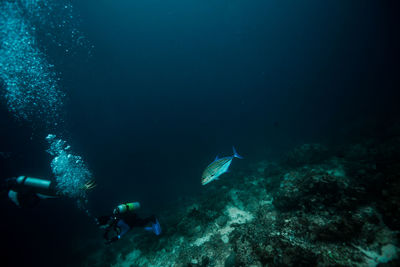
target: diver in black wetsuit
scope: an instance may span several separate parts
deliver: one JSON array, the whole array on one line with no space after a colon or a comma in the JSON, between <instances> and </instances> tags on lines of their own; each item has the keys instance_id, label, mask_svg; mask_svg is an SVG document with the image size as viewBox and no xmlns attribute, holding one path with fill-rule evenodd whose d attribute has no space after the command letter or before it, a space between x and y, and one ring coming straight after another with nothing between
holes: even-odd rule
<instances>
[{"instance_id":1,"label":"diver in black wetsuit","mask_svg":"<svg viewBox=\"0 0 400 267\"><path fill-rule=\"evenodd\" d=\"M42 199L56 198L60 197L56 190L56 185L55 181L25 176L19 176L5 179L0 185L0 195L8 194L9 199L17 206L23 208L32 208L36 206L40 201ZM96 185L93 181L89 181L81 188L84 190L88 190L93 189Z\"/></svg>"},{"instance_id":2,"label":"diver in black wetsuit","mask_svg":"<svg viewBox=\"0 0 400 267\"><path fill-rule=\"evenodd\" d=\"M161 235L161 229L160 225L158 221L154 215L145 218L141 218L133 211L140 207L140 205L138 202L122 204L115 208L112 216L102 216L97 218L97 222L100 227L101 228L105 229L104 237L107 245L118 240L130 230L134 227L144 227L145 230L150 231L157 235Z\"/></svg>"},{"instance_id":3,"label":"diver in black wetsuit","mask_svg":"<svg viewBox=\"0 0 400 267\"><path fill-rule=\"evenodd\" d=\"M18 176L20 177L7 178L1 185L1 194L8 194L9 199L17 206L23 208L31 208L37 205L41 199L54 198L58 197L56 193L55 186L54 182L47 180L36 178L29 177L25 176Z\"/></svg>"}]
</instances>

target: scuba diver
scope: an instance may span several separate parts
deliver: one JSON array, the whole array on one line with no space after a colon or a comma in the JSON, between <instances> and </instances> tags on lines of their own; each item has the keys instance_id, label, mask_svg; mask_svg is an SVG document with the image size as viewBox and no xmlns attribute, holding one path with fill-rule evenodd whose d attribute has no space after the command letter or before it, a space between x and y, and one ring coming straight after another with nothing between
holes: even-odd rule
<instances>
[{"instance_id":1,"label":"scuba diver","mask_svg":"<svg viewBox=\"0 0 400 267\"><path fill-rule=\"evenodd\" d=\"M97 223L101 229L105 229L104 237L106 241L105 243L108 244L112 243L118 240L130 230L134 227L144 227L144 230L152 232L157 236L161 234L161 228L159 223L157 219L154 215L144 218L140 218L134 211L141 207L139 202L133 202L119 205L115 208L112 215L107 216L103 216L96 218Z\"/></svg>"},{"instance_id":2,"label":"scuba diver","mask_svg":"<svg viewBox=\"0 0 400 267\"><path fill-rule=\"evenodd\" d=\"M24 208L33 208L39 203L41 199L59 198L58 197L62 196L56 192L56 182L44 179L36 178L25 176L16 177L8 178L0 185L0 195L6 194L8 191L8 197L13 203L19 207ZM91 190L96 186L95 182L92 180L85 184L82 188L84 190Z\"/></svg>"}]
</instances>

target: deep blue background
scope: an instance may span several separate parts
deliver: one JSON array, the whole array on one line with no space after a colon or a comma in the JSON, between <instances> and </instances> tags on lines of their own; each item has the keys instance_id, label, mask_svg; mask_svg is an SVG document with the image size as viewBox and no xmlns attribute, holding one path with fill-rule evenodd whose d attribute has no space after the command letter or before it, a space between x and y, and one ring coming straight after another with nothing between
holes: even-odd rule
<instances>
[{"instance_id":1,"label":"deep blue background","mask_svg":"<svg viewBox=\"0 0 400 267\"><path fill-rule=\"evenodd\" d=\"M265 158L276 158L296 144L307 142L345 143L344 136L356 137L365 133L361 125L373 125L377 132L398 117L399 58L398 51L398 4L393 1L299 1L234 0L216 1L170 1L160 0L132 1L88 0L73 2L82 20L80 29L94 45L91 58L84 50L70 58L49 49L49 59L62 73L61 87L67 92L64 129L58 133L72 145L72 149L86 160L99 185L90 196L89 208L95 214L106 213L122 201L141 201L144 212L155 212L168 201L201 192L200 177L204 168L217 154L230 156L232 144L247 160L236 162L239 168ZM3 198L1 205L4 228L7 232L1 242L6 249L1 252L22 251L31 262L49 264L67 256L79 242L98 234L93 223L67 199L44 204L31 211L19 211ZM29 124L16 122L3 106L1 112L1 150L14 153L9 159L1 159L2 178L21 174L50 178L49 158L44 140L47 130L38 128L33 132Z\"/></svg>"}]
</instances>

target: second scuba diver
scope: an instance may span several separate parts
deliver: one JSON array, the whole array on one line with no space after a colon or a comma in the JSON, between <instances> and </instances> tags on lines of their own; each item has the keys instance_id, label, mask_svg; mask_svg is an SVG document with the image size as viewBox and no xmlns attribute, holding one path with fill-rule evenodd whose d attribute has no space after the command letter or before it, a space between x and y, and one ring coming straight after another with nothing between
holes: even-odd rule
<instances>
[{"instance_id":1,"label":"second scuba diver","mask_svg":"<svg viewBox=\"0 0 400 267\"><path fill-rule=\"evenodd\" d=\"M101 228L105 229L104 237L106 241L106 245L112 243L118 240L130 230L134 227L144 227L145 230L153 232L156 236L161 234L161 228L159 223L157 219L154 215L144 218L140 218L134 211L141 207L139 202L135 202L118 205L114 210L112 215L98 217L97 222L100 227Z\"/></svg>"},{"instance_id":2,"label":"second scuba diver","mask_svg":"<svg viewBox=\"0 0 400 267\"><path fill-rule=\"evenodd\" d=\"M39 203L41 199L57 198L61 196L56 189L56 182L54 181L39 178L35 178L26 176L19 176L6 179L0 186L0 190L1 194L8 194L9 199L17 206L23 208L33 208ZM82 190L91 190L96 186L95 182L92 180L85 184L82 188Z\"/></svg>"},{"instance_id":3,"label":"second scuba diver","mask_svg":"<svg viewBox=\"0 0 400 267\"><path fill-rule=\"evenodd\" d=\"M25 176L19 176L6 179L2 184L2 193L8 193L9 198L16 206L24 208L31 208L37 205L41 199L54 198L58 197L56 193L54 182L47 180L36 178L29 177Z\"/></svg>"}]
</instances>

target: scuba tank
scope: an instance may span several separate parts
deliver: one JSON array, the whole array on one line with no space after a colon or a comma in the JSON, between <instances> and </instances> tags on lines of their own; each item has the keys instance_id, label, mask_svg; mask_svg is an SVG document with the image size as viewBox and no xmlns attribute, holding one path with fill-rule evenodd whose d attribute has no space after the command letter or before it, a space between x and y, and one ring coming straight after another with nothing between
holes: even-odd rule
<instances>
[{"instance_id":1,"label":"scuba tank","mask_svg":"<svg viewBox=\"0 0 400 267\"><path fill-rule=\"evenodd\" d=\"M114 212L114 214L120 214L124 213L128 211L132 211L140 208L140 203L138 202L133 202L131 203L127 203L118 205L115 209Z\"/></svg>"},{"instance_id":2,"label":"scuba tank","mask_svg":"<svg viewBox=\"0 0 400 267\"><path fill-rule=\"evenodd\" d=\"M18 184L30 187L45 189L45 190L50 188L51 181L35 178L24 176L20 176L17 178L17 182Z\"/></svg>"},{"instance_id":3,"label":"scuba tank","mask_svg":"<svg viewBox=\"0 0 400 267\"><path fill-rule=\"evenodd\" d=\"M54 183L51 182L53 181L36 178L24 176L19 176L16 180L18 185L22 187L26 187L31 188L37 193L41 193L47 195L54 195Z\"/></svg>"}]
</instances>

